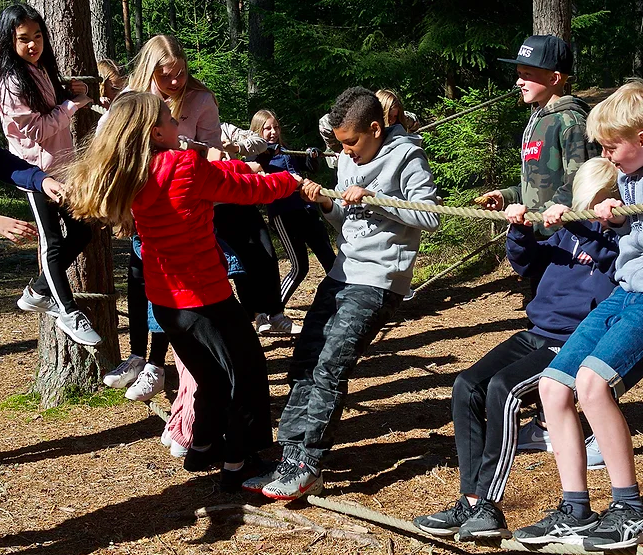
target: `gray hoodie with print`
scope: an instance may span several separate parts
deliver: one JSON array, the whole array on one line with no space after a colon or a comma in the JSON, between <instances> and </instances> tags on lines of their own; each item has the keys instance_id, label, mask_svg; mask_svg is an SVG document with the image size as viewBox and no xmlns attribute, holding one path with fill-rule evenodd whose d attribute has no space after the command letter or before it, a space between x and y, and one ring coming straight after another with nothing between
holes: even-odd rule
<instances>
[{"instance_id":1,"label":"gray hoodie with print","mask_svg":"<svg viewBox=\"0 0 643 555\"><path fill-rule=\"evenodd\" d=\"M406 295L409 291L422 230L434 231L439 225L439 217L433 213L369 205L354 205L343 207L340 200L334 200L332 210L324 215L338 232L337 243L339 252L329 276L338 281L353 284L370 285ZM337 192L341 192L354 184L376 193L377 198L392 197L402 200L436 202L436 189L425 153L421 147L421 137L407 134L400 124L386 129L386 137L376 156L368 163L358 165L343 151L339 156Z\"/></svg>"},{"instance_id":2,"label":"gray hoodie with print","mask_svg":"<svg viewBox=\"0 0 643 555\"><path fill-rule=\"evenodd\" d=\"M621 236L619 243L619 255L616 261L616 270L614 278L625 291L643 293L643 215L628 216L623 226L613 228L616 233ZM623 203L627 205L643 203L643 167L637 173L626 175L619 170L617 183Z\"/></svg>"}]
</instances>

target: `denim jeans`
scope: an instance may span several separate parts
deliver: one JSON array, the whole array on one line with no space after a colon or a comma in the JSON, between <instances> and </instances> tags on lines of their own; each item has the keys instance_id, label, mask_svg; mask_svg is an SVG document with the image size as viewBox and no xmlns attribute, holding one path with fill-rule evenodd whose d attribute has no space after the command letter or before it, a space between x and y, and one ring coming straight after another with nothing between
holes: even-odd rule
<instances>
[{"instance_id":1,"label":"denim jeans","mask_svg":"<svg viewBox=\"0 0 643 555\"><path fill-rule=\"evenodd\" d=\"M580 324L542 375L555 380L573 389L575 385L575 379L580 366L588 367L602 377L613 389L618 397L636 384L641 378L643 351L643 293L625 291L618 286L611 295L597 306Z\"/></svg>"},{"instance_id":2,"label":"denim jeans","mask_svg":"<svg viewBox=\"0 0 643 555\"><path fill-rule=\"evenodd\" d=\"M392 317L402 301L402 295L373 286L348 284L326 277L319 287L312 306L305 319L301 335L296 344L289 374L289 381L292 387L287 404L282 414L278 434L278 441L284 447L283 456L318 467L321 459L328 453L334 443L334 435L343 410L348 387L348 378L358 361L378 332Z\"/></svg>"}]
</instances>

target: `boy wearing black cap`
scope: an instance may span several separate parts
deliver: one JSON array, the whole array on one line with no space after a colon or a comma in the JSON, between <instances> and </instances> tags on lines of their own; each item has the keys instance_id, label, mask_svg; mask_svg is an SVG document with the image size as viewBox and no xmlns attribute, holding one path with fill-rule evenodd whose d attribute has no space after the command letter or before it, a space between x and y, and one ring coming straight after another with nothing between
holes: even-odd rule
<instances>
[{"instance_id":1,"label":"boy wearing black cap","mask_svg":"<svg viewBox=\"0 0 643 555\"><path fill-rule=\"evenodd\" d=\"M573 178L580 165L588 159L597 155L599 150L585 139L585 124L590 108L584 101L570 95L564 95L564 86L572 69L573 57L570 47L563 40L552 35L538 35L527 38L520 48L516 59L498 59L517 65L518 78L516 84L521 90L524 102L535 106L522 138L522 155L521 184L501 190L495 190L484 195L487 199L486 207L495 210L504 210L520 220L527 210L543 211L555 203L571 206ZM544 237L550 235L556 230L535 224L535 231Z\"/></svg>"}]
</instances>

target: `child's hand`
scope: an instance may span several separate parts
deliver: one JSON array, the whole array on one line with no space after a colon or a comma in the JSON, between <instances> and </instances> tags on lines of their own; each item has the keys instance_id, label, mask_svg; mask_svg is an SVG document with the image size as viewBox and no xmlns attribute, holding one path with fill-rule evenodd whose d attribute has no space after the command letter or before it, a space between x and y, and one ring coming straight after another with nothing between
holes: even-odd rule
<instances>
[{"instance_id":1,"label":"child's hand","mask_svg":"<svg viewBox=\"0 0 643 555\"><path fill-rule=\"evenodd\" d=\"M320 204L323 211L326 212L331 212L333 204L330 198L320 194L322 187L321 185L309 179L304 179L300 189L300 195L302 199L308 202L314 202Z\"/></svg>"},{"instance_id":2,"label":"child's hand","mask_svg":"<svg viewBox=\"0 0 643 555\"><path fill-rule=\"evenodd\" d=\"M90 97L85 94L78 94L71 99L72 102L76 105L77 109L80 109L92 103L93 103L93 101Z\"/></svg>"},{"instance_id":3,"label":"child's hand","mask_svg":"<svg viewBox=\"0 0 643 555\"><path fill-rule=\"evenodd\" d=\"M494 190L483 195L477 198L475 202L481 205L482 208L489 210L502 210L504 206L504 199L502 195L499 190Z\"/></svg>"},{"instance_id":4,"label":"child's hand","mask_svg":"<svg viewBox=\"0 0 643 555\"><path fill-rule=\"evenodd\" d=\"M226 157L224 153L220 150L217 149L213 147L212 147L207 150L207 160L211 162L216 161L221 161L225 159Z\"/></svg>"},{"instance_id":5,"label":"child's hand","mask_svg":"<svg viewBox=\"0 0 643 555\"><path fill-rule=\"evenodd\" d=\"M38 234L36 229L32 224L19 220L4 216L0 216L0 234L16 244L30 238L37 238Z\"/></svg>"},{"instance_id":6,"label":"child's hand","mask_svg":"<svg viewBox=\"0 0 643 555\"><path fill-rule=\"evenodd\" d=\"M561 204L553 205L543 212L544 227L549 227L562 224L562 215L565 213L570 211L570 208Z\"/></svg>"},{"instance_id":7,"label":"child's hand","mask_svg":"<svg viewBox=\"0 0 643 555\"><path fill-rule=\"evenodd\" d=\"M246 162L246 163L250 168L252 172L256 174L264 172L263 171L262 165L257 162L250 161L252 162Z\"/></svg>"},{"instance_id":8,"label":"child's hand","mask_svg":"<svg viewBox=\"0 0 643 555\"><path fill-rule=\"evenodd\" d=\"M240 146L236 143L227 140L223 140L222 144L223 148L224 151L231 154L236 154L240 152Z\"/></svg>"},{"instance_id":9,"label":"child's hand","mask_svg":"<svg viewBox=\"0 0 643 555\"><path fill-rule=\"evenodd\" d=\"M306 149L306 155L311 158L314 159L318 158L321 154L320 150L318 148L314 147L310 147Z\"/></svg>"},{"instance_id":10,"label":"child's hand","mask_svg":"<svg viewBox=\"0 0 643 555\"><path fill-rule=\"evenodd\" d=\"M103 96L101 96L99 100L99 105L108 111L111 104L111 99L107 97Z\"/></svg>"},{"instance_id":11,"label":"child's hand","mask_svg":"<svg viewBox=\"0 0 643 555\"><path fill-rule=\"evenodd\" d=\"M42 189L45 194L52 200L56 203L59 204L63 198L65 185L57 181L50 177L48 177L43 180L42 185Z\"/></svg>"},{"instance_id":12,"label":"child's hand","mask_svg":"<svg viewBox=\"0 0 643 555\"><path fill-rule=\"evenodd\" d=\"M71 92L73 96L79 96L81 95L86 96L88 93L88 89L87 85L83 82L78 80L72 79L68 86L69 91Z\"/></svg>"},{"instance_id":13,"label":"child's hand","mask_svg":"<svg viewBox=\"0 0 643 555\"><path fill-rule=\"evenodd\" d=\"M366 196L375 196L375 193L364 188L359 186L354 185L347 188L342 194L342 205L347 206L353 204L362 204L362 199Z\"/></svg>"},{"instance_id":14,"label":"child's hand","mask_svg":"<svg viewBox=\"0 0 643 555\"><path fill-rule=\"evenodd\" d=\"M618 216L612 214L612 208L617 207L622 207L624 203L620 200L609 198L594 206L593 210L597 214L598 218L602 220L618 226L623 224L626 220L626 216Z\"/></svg>"},{"instance_id":15,"label":"child's hand","mask_svg":"<svg viewBox=\"0 0 643 555\"><path fill-rule=\"evenodd\" d=\"M524 220L524 215L527 211L527 207L525 205L517 204L510 204L505 210L505 215L509 223L514 224L526 225L528 226L533 225L529 222Z\"/></svg>"}]
</instances>

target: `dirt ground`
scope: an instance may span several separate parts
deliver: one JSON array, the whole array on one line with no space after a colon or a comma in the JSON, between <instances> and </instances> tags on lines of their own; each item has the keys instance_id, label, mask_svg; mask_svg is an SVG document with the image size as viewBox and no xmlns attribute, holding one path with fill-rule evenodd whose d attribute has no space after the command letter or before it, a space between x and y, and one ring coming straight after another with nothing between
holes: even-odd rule
<instances>
[{"instance_id":1,"label":"dirt ground","mask_svg":"<svg viewBox=\"0 0 643 555\"><path fill-rule=\"evenodd\" d=\"M74 407L62 416L44 417L36 412L0 410L0 553L56 555L111 554L224 554L445 553L464 554L483 550L475 545L417 538L301 503L270 503L259 496L219 493L218 472L189 474L158 440L164 423L141 403L124 402L112 408ZM403 305L395 320L382 331L355 371L336 446L329 457L324 474L327 498L362 505L406 520L440 509L458 497L458 470L450 412L450 390L456 374L527 323L522 306L524 285L503 265L495 273L465 284L446 279ZM3 241L0 245L0 400L29 389L37 360L37 316L20 312L14 304L29 277L36 274L34 247L16 248ZM511 529L541 518L543 510L555 506L560 494L554 459L548 453L519 453L503 503ZM226 503L250 503L274 514L282 508L326 528L327 535L306 529L275 528L240 522L233 512L197 519L191 516L196 508ZM294 344L288 338L261 339L268 361L275 425L287 395L285 375ZM631 427L640 471L643 436L636 428L641 420L641 389L635 389L623 399L622 407ZM322 274L315 261L310 275L289 304L288 313L301 322ZM590 472L590 488L596 510L605 509L610 491L606 470ZM116 248L117 280L122 288L125 278L126 247L121 242ZM119 331L123 356L128 356L127 319L121 318ZM165 394L168 400L175 394L176 380L170 380Z\"/></svg>"}]
</instances>

